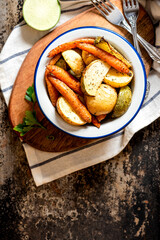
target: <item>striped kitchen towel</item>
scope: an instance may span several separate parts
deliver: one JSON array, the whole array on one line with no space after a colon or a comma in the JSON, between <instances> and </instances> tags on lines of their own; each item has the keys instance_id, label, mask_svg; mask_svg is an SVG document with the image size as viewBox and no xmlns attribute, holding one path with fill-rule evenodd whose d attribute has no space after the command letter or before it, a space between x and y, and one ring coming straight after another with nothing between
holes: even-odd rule
<instances>
[{"instance_id":1,"label":"striped kitchen towel","mask_svg":"<svg viewBox=\"0 0 160 240\"><path fill-rule=\"evenodd\" d=\"M149 75L148 80L150 83L150 91L148 97L145 101L139 113L129 125L123 130L111 136L96 140L94 142L84 146L70 151L55 153L43 152L33 148L26 143L22 143L31 169L34 180L37 186L41 185L81 169L100 163L113 157L122 151L136 132L148 125L160 116L160 64L154 63L153 68ZM2 91L7 105L8 105L13 85L20 67L25 57L35 42L48 32L40 32L30 28L24 21L14 28L7 40L2 50L0 57L0 79L1 91ZM71 1L61 0L62 13L58 26L90 7L90 1L81 0L83 1L73 0ZM150 4L149 8L154 19L160 20L160 6L158 1L146 1L151 3ZM160 46L160 27L157 22L156 39L156 43L157 47ZM142 0L145 7L146 2Z\"/></svg>"}]
</instances>

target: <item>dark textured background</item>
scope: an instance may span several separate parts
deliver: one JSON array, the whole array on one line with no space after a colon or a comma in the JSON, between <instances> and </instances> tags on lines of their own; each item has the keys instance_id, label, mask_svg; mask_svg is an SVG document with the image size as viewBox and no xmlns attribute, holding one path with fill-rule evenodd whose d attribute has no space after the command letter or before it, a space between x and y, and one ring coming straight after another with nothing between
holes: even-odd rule
<instances>
[{"instance_id":1,"label":"dark textured background","mask_svg":"<svg viewBox=\"0 0 160 240\"><path fill-rule=\"evenodd\" d=\"M135 135L123 152L111 160L72 174L40 187L36 188L28 166L24 151L18 138L13 132L9 123L7 108L0 90L0 143L1 191L1 206L0 213L2 217L0 221L0 239L5 240L25 240L29 239L34 240L64 240L68 239L79 240L122 240L126 239L145 240L156 240L160 239L160 204L159 200L160 172L159 158L160 154L160 132L159 128L160 124L160 120L156 121ZM22 20L22 7L23 1L7 0L0 0L0 48L1 50L13 27Z\"/></svg>"}]
</instances>

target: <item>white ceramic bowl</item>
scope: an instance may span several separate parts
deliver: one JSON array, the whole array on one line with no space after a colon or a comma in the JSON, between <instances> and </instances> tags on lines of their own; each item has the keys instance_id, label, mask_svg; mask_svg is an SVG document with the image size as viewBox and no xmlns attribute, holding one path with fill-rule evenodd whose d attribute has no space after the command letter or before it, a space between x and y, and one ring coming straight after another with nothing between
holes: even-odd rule
<instances>
[{"instance_id":1,"label":"white ceramic bowl","mask_svg":"<svg viewBox=\"0 0 160 240\"><path fill-rule=\"evenodd\" d=\"M142 105L145 96L146 88L146 75L144 66L142 61L136 50L134 48L125 38L118 34L110 30L104 28L89 26L72 29L62 34L53 40L45 49L41 55L38 62L35 70L34 83L35 91L38 102L42 112L49 121L58 128L65 132L74 136L85 138L99 138L107 136L115 133L119 131L128 125L135 117L139 111ZM88 37L95 37L98 36L102 36L114 46L118 50L131 62L133 69L134 74L134 78L131 85L133 95L131 104L129 108L125 114L118 118L113 120L107 120L102 123L99 129L91 124L87 124L82 126L73 126L67 123L62 119L53 106L48 96L46 86L45 87L44 75L46 66L49 60L47 56L50 51L57 46L63 43L71 41L79 38Z\"/></svg>"}]
</instances>

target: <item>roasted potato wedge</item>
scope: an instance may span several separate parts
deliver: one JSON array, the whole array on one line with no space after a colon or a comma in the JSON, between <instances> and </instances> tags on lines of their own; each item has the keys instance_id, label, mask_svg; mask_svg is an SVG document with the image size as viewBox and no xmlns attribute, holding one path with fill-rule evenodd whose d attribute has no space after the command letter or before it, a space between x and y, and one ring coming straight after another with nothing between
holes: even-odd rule
<instances>
[{"instance_id":1,"label":"roasted potato wedge","mask_svg":"<svg viewBox=\"0 0 160 240\"><path fill-rule=\"evenodd\" d=\"M80 54L76 51L72 50L67 50L63 52L62 55L64 59L69 66L78 78L79 77L80 77L85 67L85 65Z\"/></svg>"},{"instance_id":2,"label":"roasted potato wedge","mask_svg":"<svg viewBox=\"0 0 160 240\"><path fill-rule=\"evenodd\" d=\"M109 43L102 37L97 37L95 40L94 45L95 43L95 46L111 54L112 55L113 55L124 63L125 63L128 68L131 68L131 66L130 62L125 59L114 47L109 44L111 43Z\"/></svg>"},{"instance_id":3,"label":"roasted potato wedge","mask_svg":"<svg viewBox=\"0 0 160 240\"><path fill-rule=\"evenodd\" d=\"M101 84L103 80L110 68L110 65L109 65L101 60L95 60L88 65L83 72L81 79L81 88L84 93L91 96L95 96L98 88Z\"/></svg>"},{"instance_id":4,"label":"roasted potato wedge","mask_svg":"<svg viewBox=\"0 0 160 240\"><path fill-rule=\"evenodd\" d=\"M131 74L131 76L129 76L126 74L121 73L116 70L117 69L111 68L110 69L105 77L103 81L107 84L113 87L118 88L123 87L129 84L130 81L132 80L133 76L133 72L131 71L132 76Z\"/></svg>"},{"instance_id":5,"label":"roasted potato wedge","mask_svg":"<svg viewBox=\"0 0 160 240\"><path fill-rule=\"evenodd\" d=\"M126 112L130 105L132 97L132 93L130 87L128 86L126 86L121 88L118 95L116 104L113 110L113 112L111 116L112 118L116 118L121 116Z\"/></svg>"},{"instance_id":6,"label":"roasted potato wedge","mask_svg":"<svg viewBox=\"0 0 160 240\"><path fill-rule=\"evenodd\" d=\"M79 116L73 109L67 101L63 96L62 96L58 98L56 106L57 108L57 110L60 115L64 120L65 121L70 124L73 125L83 125L87 123L79 117Z\"/></svg>"},{"instance_id":7,"label":"roasted potato wedge","mask_svg":"<svg viewBox=\"0 0 160 240\"><path fill-rule=\"evenodd\" d=\"M82 52L82 58L85 64L88 65L93 61L97 59L95 56L84 50Z\"/></svg>"},{"instance_id":8,"label":"roasted potato wedge","mask_svg":"<svg viewBox=\"0 0 160 240\"><path fill-rule=\"evenodd\" d=\"M91 113L94 115L98 116L102 114L106 114L110 113L113 109L116 103L117 99L117 93L115 89L110 86L106 84L101 84L97 91L95 96L87 96L86 94L85 98L86 104L89 111Z\"/></svg>"}]
</instances>

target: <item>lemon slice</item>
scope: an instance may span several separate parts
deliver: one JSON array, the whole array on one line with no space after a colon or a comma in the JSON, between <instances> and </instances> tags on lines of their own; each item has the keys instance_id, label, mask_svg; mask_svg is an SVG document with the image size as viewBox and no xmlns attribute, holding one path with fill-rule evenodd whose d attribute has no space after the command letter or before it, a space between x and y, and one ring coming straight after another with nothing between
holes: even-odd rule
<instances>
[{"instance_id":1,"label":"lemon slice","mask_svg":"<svg viewBox=\"0 0 160 240\"><path fill-rule=\"evenodd\" d=\"M27 0L24 2L23 9L23 16L27 24L33 28L37 30L43 31L48 30L52 28L56 25L59 20L61 11L60 5L58 1L59 0Z\"/></svg>"},{"instance_id":2,"label":"lemon slice","mask_svg":"<svg viewBox=\"0 0 160 240\"><path fill-rule=\"evenodd\" d=\"M130 80L131 81L133 77L133 73L134 72L130 71L132 73L131 76L129 76L126 74L121 73L116 70L117 69L111 68L110 69L105 77L103 81L107 84L115 88L118 88L123 87L129 84Z\"/></svg>"}]
</instances>

